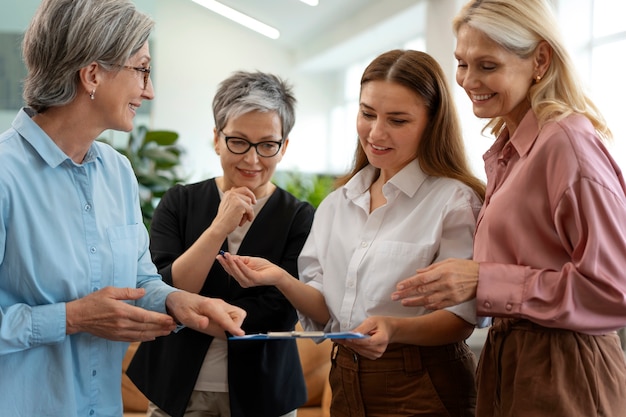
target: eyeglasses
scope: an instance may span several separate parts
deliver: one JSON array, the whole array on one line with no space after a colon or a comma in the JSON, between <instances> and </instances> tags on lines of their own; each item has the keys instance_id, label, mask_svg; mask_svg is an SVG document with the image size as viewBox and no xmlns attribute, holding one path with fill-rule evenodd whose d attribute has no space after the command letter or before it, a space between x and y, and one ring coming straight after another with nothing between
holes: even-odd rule
<instances>
[{"instance_id":1,"label":"eyeglasses","mask_svg":"<svg viewBox=\"0 0 626 417\"><path fill-rule=\"evenodd\" d=\"M264 141L256 143L252 143L245 139L232 136L228 136L222 131L228 150L232 153L240 155L248 152L251 147L254 147L257 154L261 157L269 158L277 155L283 143L283 140L277 141Z\"/></svg>"},{"instance_id":2,"label":"eyeglasses","mask_svg":"<svg viewBox=\"0 0 626 417\"><path fill-rule=\"evenodd\" d=\"M124 65L125 66L120 66L123 68L140 72L143 74L143 89L145 90L147 87L151 71L151 67L146 68L142 67L136 67Z\"/></svg>"}]
</instances>

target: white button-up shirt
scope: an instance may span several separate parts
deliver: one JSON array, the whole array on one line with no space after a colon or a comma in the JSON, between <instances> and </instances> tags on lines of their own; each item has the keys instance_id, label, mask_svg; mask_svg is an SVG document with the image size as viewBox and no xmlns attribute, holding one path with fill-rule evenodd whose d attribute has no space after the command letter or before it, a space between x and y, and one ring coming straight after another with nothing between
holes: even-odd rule
<instances>
[{"instance_id":1,"label":"white button-up shirt","mask_svg":"<svg viewBox=\"0 0 626 417\"><path fill-rule=\"evenodd\" d=\"M369 316L382 315L401 317L419 316L430 312L422 307L403 307L399 301L392 301L391 296L398 282L415 274L416 270L448 258L471 258L476 218L481 206L481 201L471 188L456 180L425 175L420 168L418 161L413 160L382 187L387 203L371 212L369 188L374 180L375 167L368 166L355 175L347 184L329 195L317 209L311 232L299 258L299 272L301 280L323 293L332 319L322 328L305 316L299 315L303 326L306 330L348 331L353 329ZM476 323L475 300L448 309L472 324Z\"/></svg>"}]
</instances>

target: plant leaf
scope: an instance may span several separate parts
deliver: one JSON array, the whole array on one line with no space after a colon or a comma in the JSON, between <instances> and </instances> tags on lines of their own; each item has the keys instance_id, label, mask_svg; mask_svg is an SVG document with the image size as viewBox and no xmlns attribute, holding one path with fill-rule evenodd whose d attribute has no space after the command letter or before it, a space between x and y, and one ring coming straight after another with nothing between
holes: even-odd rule
<instances>
[{"instance_id":1,"label":"plant leaf","mask_svg":"<svg viewBox=\"0 0 626 417\"><path fill-rule=\"evenodd\" d=\"M151 142L154 142L162 146L168 146L172 145L177 141L179 136L178 133L171 131L148 131L145 135L143 142L143 146Z\"/></svg>"},{"instance_id":2,"label":"plant leaf","mask_svg":"<svg viewBox=\"0 0 626 417\"><path fill-rule=\"evenodd\" d=\"M141 156L149 159L153 161L157 164L166 164L175 165L179 163L179 156L166 149L158 148L146 148L142 150Z\"/></svg>"}]
</instances>

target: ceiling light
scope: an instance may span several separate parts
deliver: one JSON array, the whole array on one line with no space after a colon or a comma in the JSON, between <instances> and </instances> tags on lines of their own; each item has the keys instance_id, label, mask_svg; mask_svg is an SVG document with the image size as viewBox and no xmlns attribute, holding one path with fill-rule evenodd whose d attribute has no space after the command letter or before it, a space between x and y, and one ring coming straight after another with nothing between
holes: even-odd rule
<instances>
[{"instance_id":1,"label":"ceiling light","mask_svg":"<svg viewBox=\"0 0 626 417\"><path fill-rule=\"evenodd\" d=\"M278 30L255 19L231 8L215 0L191 0L196 3L235 22L272 39L276 39L279 38L280 34Z\"/></svg>"},{"instance_id":2,"label":"ceiling light","mask_svg":"<svg viewBox=\"0 0 626 417\"><path fill-rule=\"evenodd\" d=\"M302 2L310 6L317 6L319 3L319 1L317 0L299 0Z\"/></svg>"}]
</instances>

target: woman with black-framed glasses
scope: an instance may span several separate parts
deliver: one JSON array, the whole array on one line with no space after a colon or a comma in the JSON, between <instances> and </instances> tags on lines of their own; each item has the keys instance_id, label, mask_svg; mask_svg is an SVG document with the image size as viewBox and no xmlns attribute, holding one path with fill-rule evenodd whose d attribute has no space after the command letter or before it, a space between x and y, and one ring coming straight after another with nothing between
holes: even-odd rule
<instances>
[{"instance_id":1,"label":"woman with black-framed glasses","mask_svg":"<svg viewBox=\"0 0 626 417\"><path fill-rule=\"evenodd\" d=\"M244 308L248 314L242 328L248 333L293 330L297 320L296 311L275 287L243 288L214 260L220 250L264 257L297 275L297 258L310 230L314 208L272 184L271 179L287 148L289 134L295 122L294 108L295 102L290 86L274 75L260 72L237 72L221 83L213 102L215 123L214 145L223 169L223 175L194 184L175 186L165 194L155 212L151 225L151 249L154 261L167 282L177 287L224 300ZM129 376L151 402L148 415L154 417L191 415L194 411L212 412L221 416L257 417L295 416L295 409L306 401L306 392L295 340L279 340L246 342L228 341L224 332L207 335L187 328L177 333L140 346L127 372Z\"/></svg>"},{"instance_id":2,"label":"woman with black-framed glasses","mask_svg":"<svg viewBox=\"0 0 626 417\"><path fill-rule=\"evenodd\" d=\"M224 139L227 148L231 153L239 155L246 154L252 146L259 157L270 158L278 154L283 144L283 140L271 141L264 141L253 143L243 138L232 136L227 136L222 132L220 132L224 135Z\"/></svg>"}]
</instances>

